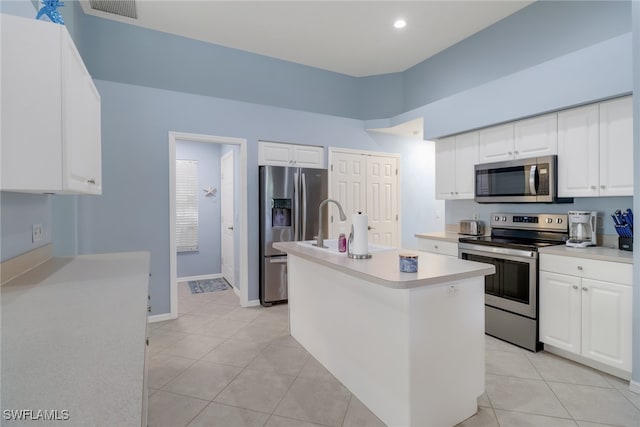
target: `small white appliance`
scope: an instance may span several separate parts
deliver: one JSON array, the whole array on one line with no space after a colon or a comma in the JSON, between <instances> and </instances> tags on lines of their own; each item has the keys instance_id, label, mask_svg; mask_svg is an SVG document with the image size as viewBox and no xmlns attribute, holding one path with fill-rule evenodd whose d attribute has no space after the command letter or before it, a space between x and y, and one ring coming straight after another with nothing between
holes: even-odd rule
<instances>
[{"instance_id":1,"label":"small white appliance","mask_svg":"<svg viewBox=\"0 0 640 427\"><path fill-rule=\"evenodd\" d=\"M568 211L569 231L569 238L566 242L566 246L583 248L596 245L596 221L597 215L596 211Z\"/></svg>"}]
</instances>

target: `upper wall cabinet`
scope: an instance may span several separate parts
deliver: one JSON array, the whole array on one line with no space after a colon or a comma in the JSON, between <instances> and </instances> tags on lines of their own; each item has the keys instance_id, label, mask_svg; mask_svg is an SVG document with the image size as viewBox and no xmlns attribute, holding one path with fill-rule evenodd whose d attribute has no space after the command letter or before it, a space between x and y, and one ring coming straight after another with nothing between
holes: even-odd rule
<instances>
[{"instance_id":1,"label":"upper wall cabinet","mask_svg":"<svg viewBox=\"0 0 640 427\"><path fill-rule=\"evenodd\" d=\"M632 97L625 97L601 103L559 112L558 117L558 192L560 197L633 196L633 146L632 123Z\"/></svg>"},{"instance_id":2,"label":"upper wall cabinet","mask_svg":"<svg viewBox=\"0 0 640 427\"><path fill-rule=\"evenodd\" d=\"M479 131L480 144L479 149L479 163L485 163L556 154L557 150L557 119L554 113L502 125L490 127Z\"/></svg>"},{"instance_id":3,"label":"upper wall cabinet","mask_svg":"<svg viewBox=\"0 0 640 427\"><path fill-rule=\"evenodd\" d=\"M633 113L632 100L631 96L600 103L599 107L600 125L600 180L599 184L601 196L633 196Z\"/></svg>"},{"instance_id":4,"label":"upper wall cabinet","mask_svg":"<svg viewBox=\"0 0 640 427\"><path fill-rule=\"evenodd\" d=\"M1 18L1 49L2 53L1 74L2 91L1 98L1 133L0 138L1 190L21 192L75 194L101 194L101 162L100 97L66 28L61 25L3 14Z\"/></svg>"},{"instance_id":5,"label":"upper wall cabinet","mask_svg":"<svg viewBox=\"0 0 640 427\"><path fill-rule=\"evenodd\" d=\"M478 163L478 157L479 139L478 132L469 132L436 141L436 199L442 200L455 199L474 199L474 165Z\"/></svg>"},{"instance_id":6,"label":"upper wall cabinet","mask_svg":"<svg viewBox=\"0 0 640 427\"><path fill-rule=\"evenodd\" d=\"M259 141L258 154L259 159L258 161L259 165L289 166L294 167L313 168L326 169L324 147L280 143L263 141Z\"/></svg>"}]
</instances>

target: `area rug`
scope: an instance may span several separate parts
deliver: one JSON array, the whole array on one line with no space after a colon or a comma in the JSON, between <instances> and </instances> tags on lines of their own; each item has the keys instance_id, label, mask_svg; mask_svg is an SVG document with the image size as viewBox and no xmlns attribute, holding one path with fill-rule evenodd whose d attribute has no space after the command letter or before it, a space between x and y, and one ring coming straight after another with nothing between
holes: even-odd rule
<instances>
[{"instance_id":1,"label":"area rug","mask_svg":"<svg viewBox=\"0 0 640 427\"><path fill-rule=\"evenodd\" d=\"M188 284L192 294L210 292L220 291L230 289L230 286L227 281L223 278L218 278L214 279L209 279L203 280L189 281Z\"/></svg>"}]
</instances>

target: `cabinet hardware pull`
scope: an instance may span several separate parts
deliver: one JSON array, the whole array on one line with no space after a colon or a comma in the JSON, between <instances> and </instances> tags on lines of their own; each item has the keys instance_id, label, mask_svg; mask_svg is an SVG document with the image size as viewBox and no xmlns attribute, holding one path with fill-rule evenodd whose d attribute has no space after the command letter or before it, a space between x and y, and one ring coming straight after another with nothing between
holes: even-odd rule
<instances>
[{"instance_id":1,"label":"cabinet hardware pull","mask_svg":"<svg viewBox=\"0 0 640 427\"><path fill-rule=\"evenodd\" d=\"M578 286L576 285L571 286L574 288L572 289L578 289Z\"/></svg>"},{"instance_id":2,"label":"cabinet hardware pull","mask_svg":"<svg viewBox=\"0 0 640 427\"><path fill-rule=\"evenodd\" d=\"M607 187L605 185L601 185L600 187L601 189L605 189Z\"/></svg>"},{"instance_id":3,"label":"cabinet hardware pull","mask_svg":"<svg viewBox=\"0 0 640 427\"><path fill-rule=\"evenodd\" d=\"M594 186L589 187L593 190L594 190L598 187Z\"/></svg>"},{"instance_id":4,"label":"cabinet hardware pull","mask_svg":"<svg viewBox=\"0 0 640 427\"><path fill-rule=\"evenodd\" d=\"M507 153L510 155L514 154L510 151Z\"/></svg>"},{"instance_id":5,"label":"cabinet hardware pull","mask_svg":"<svg viewBox=\"0 0 640 427\"><path fill-rule=\"evenodd\" d=\"M438 249L438 245L434 245L434 248L437 249Z\"/></svg>"},{"instance_id":6,"label":"cabinet hardware pull","mask_svg":"<svg viewBox=\"0 0 640 427\"><path fill-rule=\"evenodd\" d=\"M582 266L578 266L577 269L581 271L583 270L583 267Z\"/></svg>"},{"instance_id":7,"label":"cabinet hardware pull","mask_svg":"<svg viewBox=\"0 0 640 427\"><path fill-rule=\"evenodd\" d=\"M588 288L587 287L583 287L582 290L586 292L587 290L588 292Z\"/></svg>"},{"instance_id":8,"label":"cabinet hardware pull","mask_svg":"<svg viewBox=\"0 0 640 427\"><path fill-rule=\"evenodd\" d=\"M96 184L96 183L95 179L91 178L93 179L89 179L88 178L87 183L92 184Z\"/></svg>"}]
</instances>

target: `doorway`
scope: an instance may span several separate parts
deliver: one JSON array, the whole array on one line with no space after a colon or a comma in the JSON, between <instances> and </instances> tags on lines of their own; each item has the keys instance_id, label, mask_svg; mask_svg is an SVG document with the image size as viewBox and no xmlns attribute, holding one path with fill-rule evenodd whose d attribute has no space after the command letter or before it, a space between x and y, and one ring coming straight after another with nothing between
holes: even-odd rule
<instances>
[{"instance_id":1,"label":"doorway","mask_svg":"<svg viewBox=\"0 0 640 427\"><path fill-rule=\"evenodd\" d=\"M244 307L248 306L248 246L247 185L246 179L247 175L247 139L176 132L169 132L169 185L170 189L169 200L170 210L169 214L170 230L169 264L170 268L170 319L178 318L178 289L177 266L176 223L176 142L182 141L239 146L239 167L238 174L230 173L235 179L231 180L235 202L231 204L237 208L238 217L236 222L232 218L232 233L237 233L238 239L238 247L234 252L234 265L239 263L238 284L231 283L238 288L240 305Z\"/></svg>"}]
</instances>

